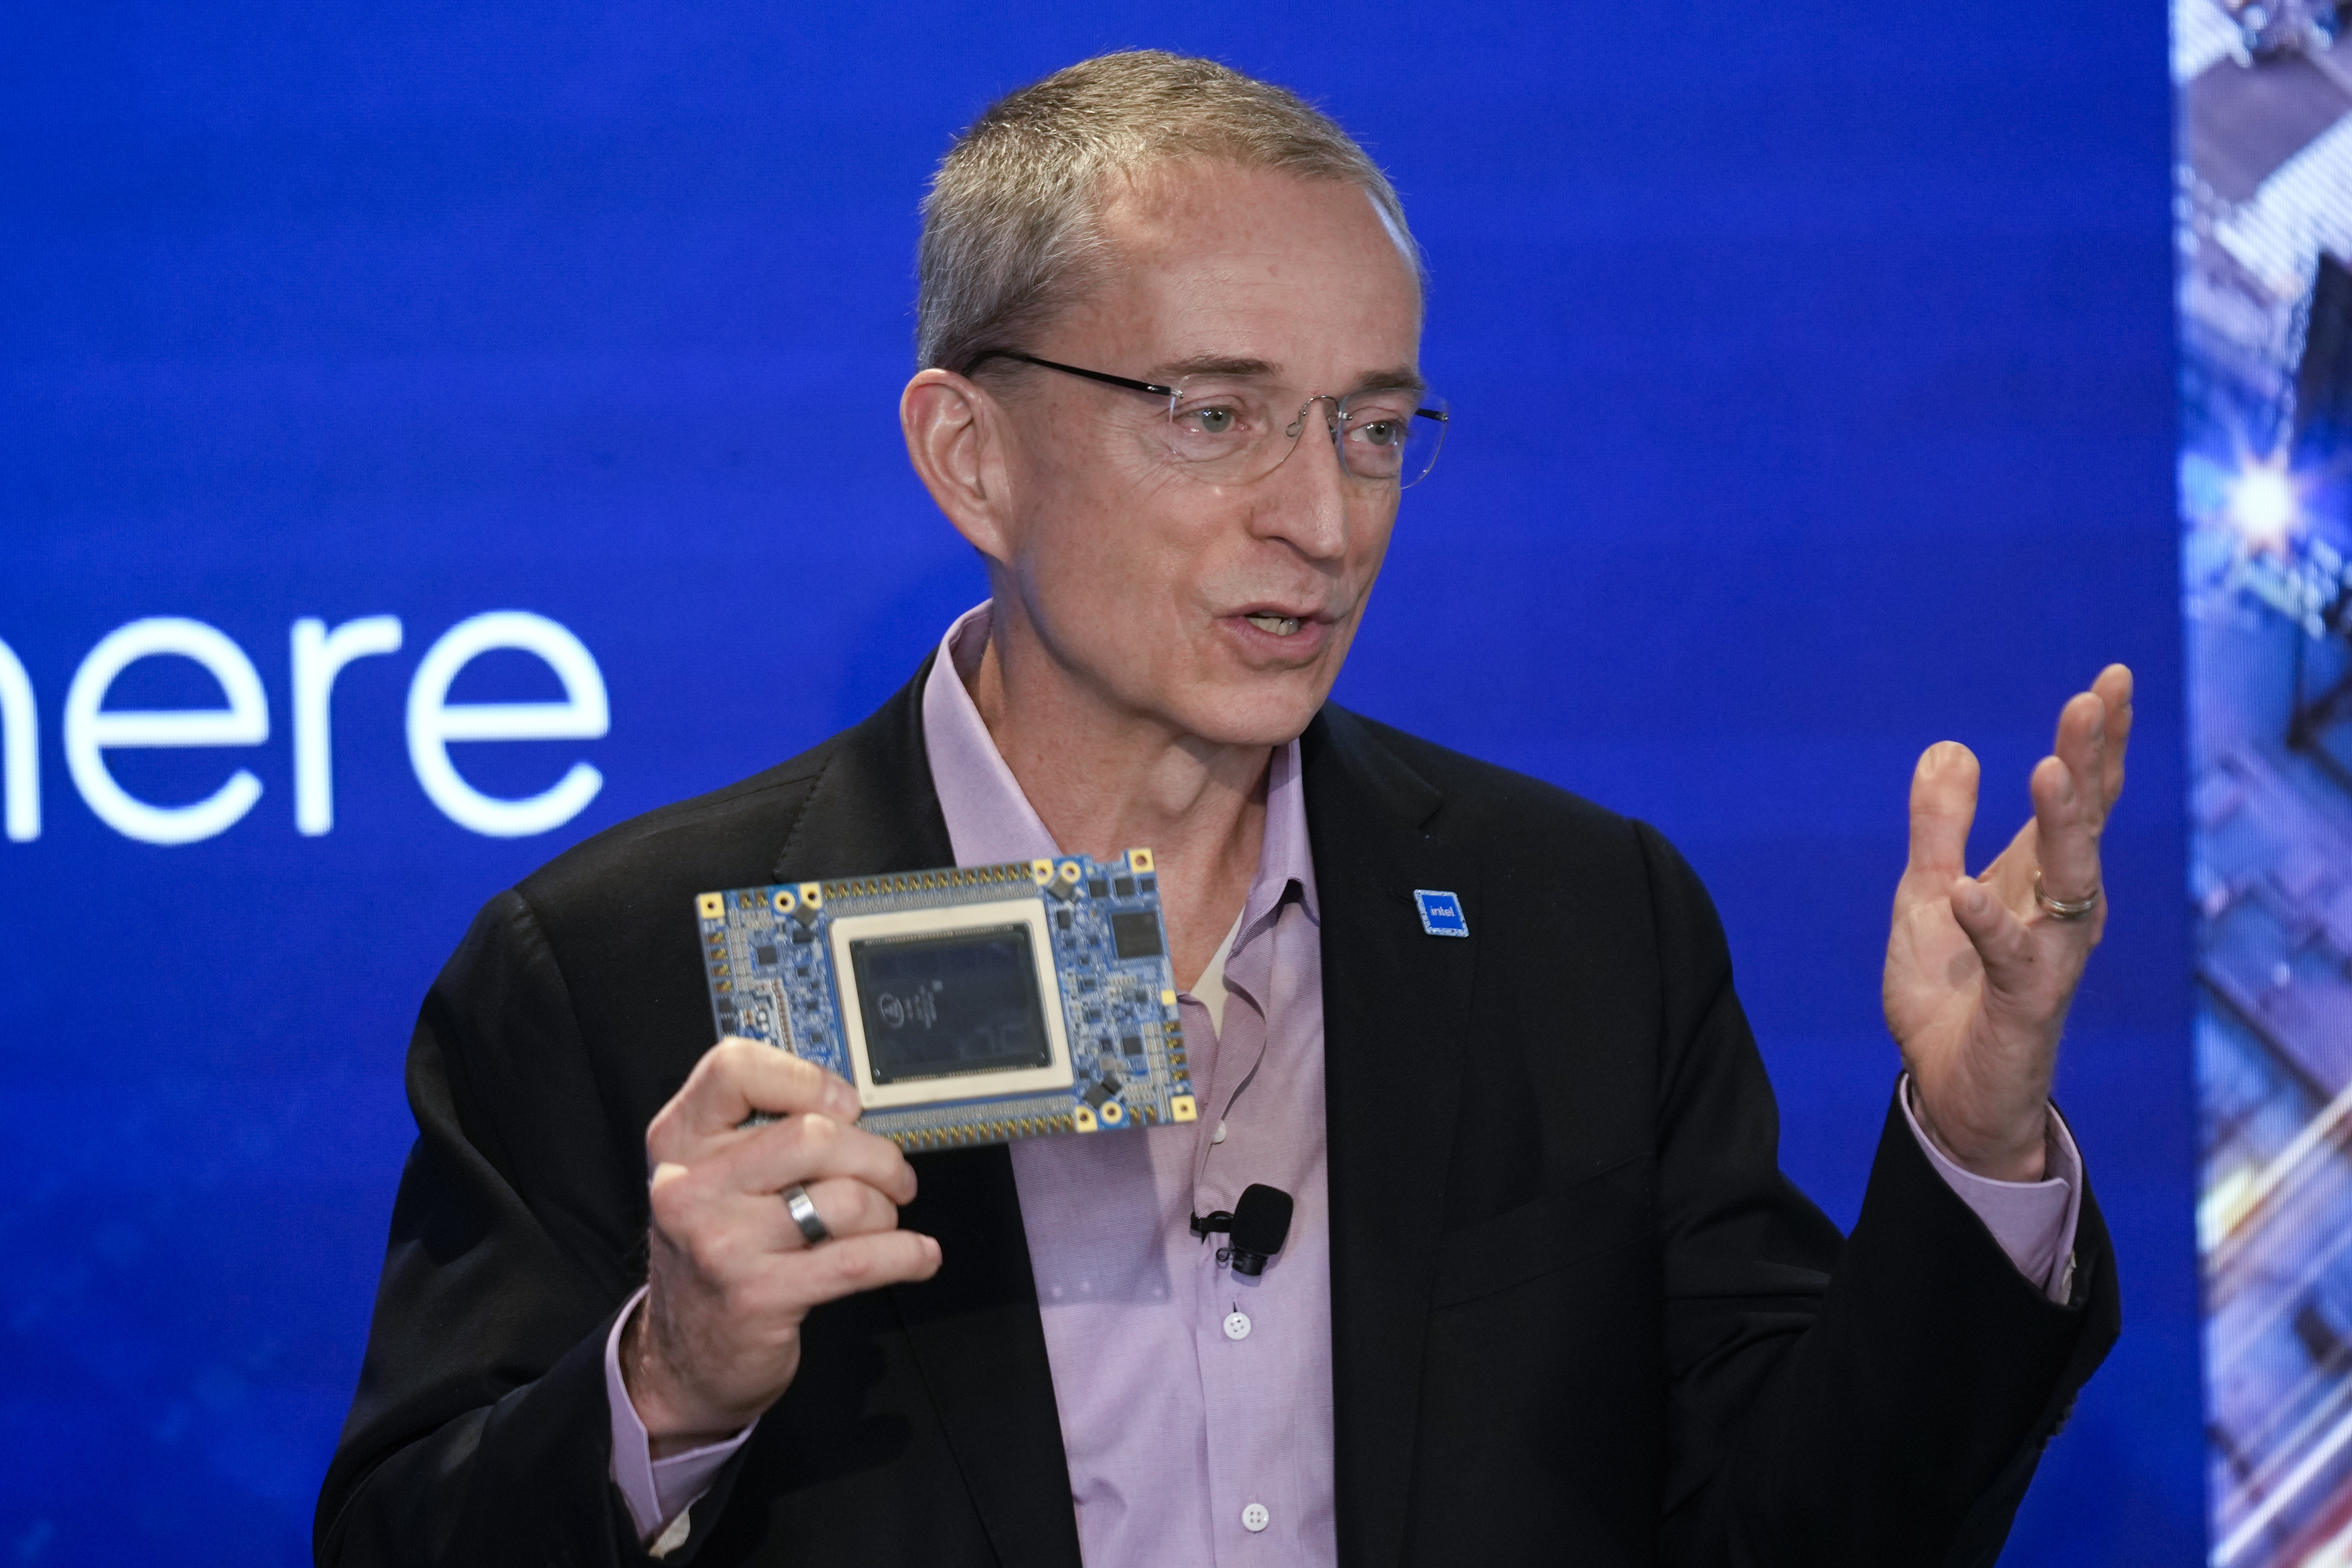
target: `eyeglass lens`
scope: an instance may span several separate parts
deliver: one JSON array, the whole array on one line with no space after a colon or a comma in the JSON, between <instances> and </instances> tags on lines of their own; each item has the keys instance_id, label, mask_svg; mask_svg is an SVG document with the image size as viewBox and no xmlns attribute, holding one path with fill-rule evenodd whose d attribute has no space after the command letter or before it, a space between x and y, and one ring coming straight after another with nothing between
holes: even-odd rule
<instances>
[{"instance_id":1,"label":"eyeglass lens","mask_svg":"<svg viewBox=\"0 0 2352 1568\"><path fill-rule=\"evenodd\" d=\"M1263 477L1287 459L1304 431L1318 426L1332 439L1347 472L1364 480L1408 487L1427 476L1435 460L1449 422L1444 401L1420 388L1374 388L1337 398L1326 395L1308 398L1246 382L1193 379L1178 384L1168 406L1169 451L1174 460L1207 483L1241 483Z\"/></svg>"}]
</instances>

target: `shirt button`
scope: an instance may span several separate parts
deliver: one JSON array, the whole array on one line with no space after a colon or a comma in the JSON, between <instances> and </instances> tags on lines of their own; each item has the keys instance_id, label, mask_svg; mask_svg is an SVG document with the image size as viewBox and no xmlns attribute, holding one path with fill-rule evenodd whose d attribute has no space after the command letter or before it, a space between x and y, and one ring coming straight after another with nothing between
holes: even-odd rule
<instances>
[{"instance_id":1,"label":"shirt button","mask_svg":"<svg viewBox=\"0 0 2352 1568\"><path fill-rule=\"evenodd\" d=\"M1253 1503L1245 1506L1242 1513L1242 1522L1244 1529L1253 1533L1261 1532L1266 1529L1270 1522L1270 1511L1262 1504Z\"/></svg>"},{"instance_id":2,"label":"shirt button","mask_svg":"<svg viewBox=\"0 0 2352 1568\"><path fill-rule=\"evenodd\" d=\"M1254 1325L1247 1314L1236 1310L1223 1319L1223 1329L1225 1335L1231 1341L1238 1342L1248 1337Z\"/></svg>"},{"instance_id":3,"label":"shirt button","mask_svg":"<svg viewBox=\"0 0 2352 1568\"><path fill-rule=\"evenodd\" d=\"M1212 1141L1213 1144L1221 1144L1226 1140L1227 1132L1225 1121L1221 1119L1217 1123L1213 1131Z\"/></svg>"}]
</instances>

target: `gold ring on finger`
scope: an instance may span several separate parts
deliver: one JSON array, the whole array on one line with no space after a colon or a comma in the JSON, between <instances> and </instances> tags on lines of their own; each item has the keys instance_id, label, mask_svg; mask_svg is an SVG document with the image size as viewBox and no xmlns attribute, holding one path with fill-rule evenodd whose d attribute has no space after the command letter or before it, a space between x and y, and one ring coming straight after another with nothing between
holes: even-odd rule
<instances>
[{"instance_id":1,"label":"gold ring on finger","mask_svg":"<svg viewBox=\"0 0 2352 1568\"><path fill-rule=\"evenodd\" d=\"M2040 907L2054 919L2066 921L2079 921L2088 916L2097 906L2101 898L2101 890L2095 887L2084 899L2073 901L2061 900L2050 896L2044 889L2042 872L2037 868L2033 889L2035 900Z\"/></svg>"}]
</instances>

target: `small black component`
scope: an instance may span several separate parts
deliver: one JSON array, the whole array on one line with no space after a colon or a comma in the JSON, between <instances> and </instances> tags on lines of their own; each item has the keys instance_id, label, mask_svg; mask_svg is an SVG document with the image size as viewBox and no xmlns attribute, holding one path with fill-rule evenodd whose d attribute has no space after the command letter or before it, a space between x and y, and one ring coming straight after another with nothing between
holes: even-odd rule
<instances>
[{"instance_id":1,"label":"small black component","mask_svg":"<svg viewBox=\"0 0 2352 1568\"><path fill-rule=\"evenodd\" d=\"M1254 1277L1261 1275L1267 1260L1283 1247L1295 1206L1291 1195L1281 1189L1255 1183L1244 1190L1234 1211L1216 1211L1205 1216L1192 1215L1190 1224L1193 1235L1203 1239L1213 1232L1230 1232L1230 1246L1218 1249L1218 1262L1229 1262L1235 1273Z\"/></svg>"},{"instance_id":2,"label":"small black component","mask_svg":"<svg viewBox=\"0 0 2352 1568\"><path fill-rule=\"evenodd\" d=\"M717 1011L725 1014L733 1014L736 1010L736 1005L732 995L719 994L715 999Z\"/></svg>"},{"instance_id":3,"label":"small black component","mask_svg":"<svg viewBox=\"0 0 2352 1568\"><path fill-rule=\"evenodd\" d=\"M937 932L866 937L848 942L849 973L839 978L855 984L855 1003L867 1021L864 1062L874 1085L1047 1067L1052 1061L1030 926L1018 922Z\"/></svg>"},{"instance_id":4,"label":"small black component","mask_svg":"<svg viewBox=\"0 0 2352 1568\"><path fill-rule=\"evenodd\" d=\"M1119 1044L1122 1053L1129 1056L1141 1056L1143 1048L1143 1043L1140 1036L1131 1034L1121 1037Z\"/></svg>"},{"instance_id":5,"label":"small black component","mask_svg":"<svg viewBox=\"0 0 2352 1568\"><path fill-rule=\"evenodd\" d=\"M1079 990L1083 993L1092 993L1097 989L1097 982L1096 977L1090 975L1081 977L1079 984Z\"/></svg>"},{"instance_id":6,"label":"small black component","mask_svg":"<svg viewBox=\"0 0 2352 1568\"><path fill-rule=\"evenodd\" d=\"M1160 955L1163 951L1157 913L1147 910L1115 914L1112 919L1114 943L1118 959L1125 960Z\"/></svg>"},{"instance_id":7,"label":"small black component","mask_svg":"<svg viewBox=\"0 0 2352 1568\"><path fill-rule=\"evenodd\" d=\"M1055 924L1058 930L1066 931L1071 929L1072 920L1071 911L1066 909L1055 910Z\"/></svg>"},{"instance_id":8,"label":"small black component","mask_svg":"<svg viewBox=\"0 0 2352 1568\"><path fill-rule=\"evenodd\" d=\"M1148 876L1138 879L1137 887L1139 893L1150 894L1156 892L1156 876Z\"/></svg>"},{"instance_id":9,"label":"small black component","mask_svg":"<svg viewBox=\"0 0 2352 1568\"><path fill-rule=\"evenodd\" d=\"M1119 877L1113 880L1113 891L1116 896L1121 898L1129 898L1134 896L1136 889L1134 879L1128 877Z\"/></svg>"},{"instance_id":10,"label":"small black component","mask_svg":"<svg viewBox=\"0 0 2352 1568\"><path fill-rule=\"evenodd\" d=\"M1091 1006L1084 1009L1084 1021L1088 1024L1099 1024L1102 1020L1102 1009L1097 1006Z\"/></svg>"},{"instance_id":11,"label":"small black component","mask_svg":"<svg viewBox=\"0 0 2352 1568\"><path fill-rule=\"evenodd\" d=\"M1093 898L1099 899L1108 896L1108 885L1104 879L1091 879L1087 884L1088 894Z\"/></svg>"},{"instance_id":12,"label":"small black component","mask_svg":"<svg viewBox=\"0 0 2352 1568\"><path fill-rule=\"evenodd\" d=\"M1093 1109L1098 1111L1104 1104L1113 1097L1116 1090L1098 1081L1088 1086L1081 1098Z\"/></svg>"},{"instance_id":13,"label":"small black component","mask_svg":"<svg viewBox=\"0 0 2352 1568\"><path fill-rule=\"evenodd\" d=\"M814 931L811 927L795 924L792 929L791 934L793 942L796 943L811 943L815 940Z\"/></svg>"},{"instance_id":14,"label":"small black component","mask_svg":"<svg viewBox=\"0 0 2352 1568\"><path fill-rule=\"evenodd\" d=\"M1098 1086L1105 1090L1107 1094L1116 1094L1123 1085L1116 1074L1106 1071L1101 1076Z\"/></svg>"},{"instance_id":15,"label":"small black component","mask_svg":"<svg viewBox=\"0 0 2352 1568\"><path fill-rule=\"evenodd\" d=\"M1236 1205L1232 1228L1232 1264L1236 1272L1255 1276L1261 1272L1267 1258L1282 1249L1292 1217L1294 1205L1292 1196L1281 1189L1263 1184L1253 1184L1245 1189Z\"/></svg>"},{"instance_id":16,"label":"small black component","mask_svg":"<svg viewBox=\"0 0 2352 1568\"><path fill-rule=\"evenodd\" d=\"M772 945L761 945L754 949L755 961L760 964L772 966L777 961L777 949Z\"/></svg>"}]
</instances>

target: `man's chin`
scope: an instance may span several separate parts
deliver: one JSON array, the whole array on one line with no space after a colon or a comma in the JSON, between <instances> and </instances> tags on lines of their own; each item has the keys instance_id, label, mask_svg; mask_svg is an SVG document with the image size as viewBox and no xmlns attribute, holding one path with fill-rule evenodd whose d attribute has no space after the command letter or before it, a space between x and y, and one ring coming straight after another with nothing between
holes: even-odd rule
<instances>
[{"instance_id":1,"label":"man's chin","mask_svg":"<svg viewBox=\"0 0 2352 1568\"><path fill-rule=\"evenodd\" d=\"M1299 737L1319 710L1329 689L1325 681L1302 682L1285 681L1273 690L1253 681L1242 691L1217 694L1194 704L1184 718L1194 737L1216 745L1244 747L1277 747Z\"/></svg>"}]
</instances>

